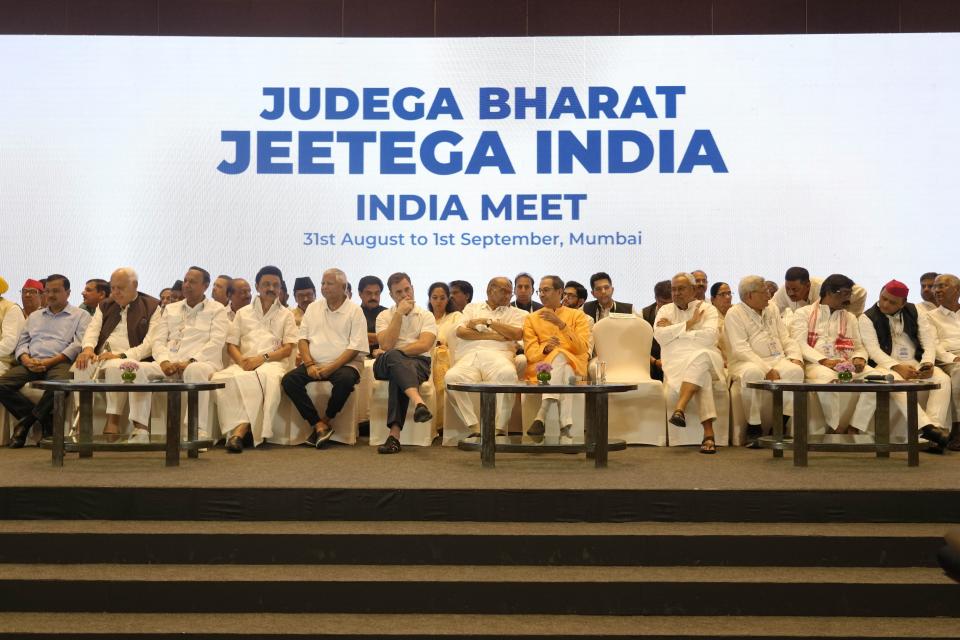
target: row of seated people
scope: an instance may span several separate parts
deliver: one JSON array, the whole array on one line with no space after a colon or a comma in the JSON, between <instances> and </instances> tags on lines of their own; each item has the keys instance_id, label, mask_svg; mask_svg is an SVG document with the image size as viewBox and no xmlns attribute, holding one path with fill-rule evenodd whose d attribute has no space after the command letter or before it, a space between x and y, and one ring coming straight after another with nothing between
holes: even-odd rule
<instances>
[{"instance_id":1,"label":"row of seated people","mask_svg":"<svg viewBox=\"0 0 960 640\"><path fill-rule=\"evenodd\" d=\"M72 359L80 372L96 364L109 377L118 375L120 361L142 361L141 373L152 379L223 380L228 386L217 394L221 429L228 434L227 450L241 451L245 441L260 442L283 387L313 431L311 439L319 445L332 435L330 423L356 385L372 339L380 343L373 366L375 377L390 382L387 424L391 432L379 451L397 453L408 402L414 402L413 419L426 422L433 418L418 390L431 374L430 352L437 354L438 318L454 328L458 344L457 362L447 374L447 381L516 381L513 353L522 337L526 378L534 379L537 366L547 361L554 369L553 381L585 376L592 345L590 325L607 315L633 311L631 306L612 301L612 282L607 274L595 274L590 283L597 300L579 312L562 304L570 289L556 275L542 278L539 290L542 306L528 316L521 296L511 304L514 285L506 277L490 280L487 302L467 306L461 318L443 306L443 314L416 307L409 277L395 273L386 284L396 306L375 316L376 331L368 332L369 317L346 299L347 277L336 268L325 273L321 289L324 300L309 304L297 331L293 312L279 304L282 276L276 267L265 267L256 277L258 298L229 317L229 308L204 296L211 279L204 269L191 268L183 280L184 300L162 307L157 300L138 292L135 272L121 268L111 276L112 296L101 302L92 318L67 304L70 282L59 274L46 279L47 313L31 316L19 333L14 355L17 363L0 378L0 401L18 420L10 445L21 447L33 422L48 427L50 400L47 394L36 407L18 391L29 380L67 377ZM794 316L788 331L778 306L770 305L769 283L753 275L740 284L741 304L731 307L698 300L706 288L706 274L679 274L671 282L671 303L656 303L655 336L663 354L653 363L662 365L677 401L669 422L684 427L686 404L696 401L703 426L702 452L715 452L711 382L728 376L721 347L726 345L731 375L742 380L796 378L798 370L812 380L823 380L840 361L849 361L860 376L870 372L869 358L901 377L936 377L942 386L938 407L920 414L925 436L942 447L955 445L943 429L951 402L950 379L932 364L933 357L955 376L956 346L951 340L960 285L952 275L938 276L930 288L936 296L938 321L906 302L906 287L894 281L884 288L870 323L845 316L858 287L837 274L819 283L792 268L784 283L790 299L782 311ZM560 410L561 438L571 438L572 419L569 396L545 396L528 432L541 435L547 410L554 404ZM130 394L134 439L146 437L150 417L144 394ZM334 388L324 416L319 416L303 387L317 380L328 380ZM470 401L452 392L452 405L464 425L477 425ZM873 410L865 394L850 425L866 432ZM107 432L117 432L122 394L110 394ZM828 426L839 430L835 394L822 394ZM743 391L752 430L759 421L755 392ZM882 355L860 340L859 326L872 326ZM504 433L512 399L505 394L499 411L498 432ZM288 358L296 346L302 363L289 372ZM936 329L934 356L929 352L930 328ZM907 340L913 340L915 358L905 358ZM224 369L223 343L233 364ZM444 297L432 285L431 300ZM201 401L201 429L207 425Z\"/></svg>"}]
</instances>

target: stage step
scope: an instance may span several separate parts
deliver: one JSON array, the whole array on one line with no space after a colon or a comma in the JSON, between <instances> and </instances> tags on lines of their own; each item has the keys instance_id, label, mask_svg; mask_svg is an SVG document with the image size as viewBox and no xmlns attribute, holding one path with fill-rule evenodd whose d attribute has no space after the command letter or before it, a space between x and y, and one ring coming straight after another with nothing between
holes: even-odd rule
<instances>
[{"instance_id":1,"label":"stage step","mask_svg":"<svg viewBox=\"0 0 960 640\"><path fill-rule=\"evenodd\" d=\"M769 566L760 571L751 567L589 567L294 565L86 565L0 564L0 611L31 611L145 613L311 613L321 607L324 612L341 613L508 614L730 616L860 616L899 617L960 616L957 606L960 587L936 568L822 568Z\"/></svg>"},{"instance_id":2,"label":"stage step","mask_svg":"<svg viewBox=\"0 0 960 640\"><path fill-rule=\"evenodd\" d=\"M957 620L941 618L879 618L715 617L687 617L683 618L650 616L540 616L385 614L374 616L343 614L262 614L229 612L213 616L206 614L129 614L71 613L69 617L32 613L0 613L0 638L40 640L81 638L88 640L127 638L149 638L153 640L181 638L200 640L250 636L275 640L312 636L355 639L433 637L471 638L522 637L531 639L567 637L587 640L591 638L642 637L648 640L692 638L699 640L741 638L761 639L775 637L803 638L818 637L835 639L900 638L956 638Z\"/></svg>"},{"instance_id":3,"label":"stage step","mask_svg":"<svg viewBox=\"0 0 960 640\"><path fill-rule=\"evenodd\" d=\"M101 563L158 564L265 564L495 565L752 566L907 567L936 567L936 552L943 544L944 525L908 524L603 523L316 522L268 522L48 521L0 521L0 563L96 564Z\"/></svg>"}]
</instances>

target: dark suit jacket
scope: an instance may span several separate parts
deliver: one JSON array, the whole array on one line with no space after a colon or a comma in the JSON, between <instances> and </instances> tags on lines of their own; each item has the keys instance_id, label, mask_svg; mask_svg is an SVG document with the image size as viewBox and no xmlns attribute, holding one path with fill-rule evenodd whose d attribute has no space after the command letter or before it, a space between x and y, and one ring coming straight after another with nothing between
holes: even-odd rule
<instances>
[{"instance_id":1,"label":"dark suit jacket","mask_svg":"<svg viewBox=\"0 0 960 640\"><path fill-rule=\"evenodd\" d=\"M593 301L586 302L581 309L584 313L592 318L594 322L598 322L600 318L599 315L600 308L597 300L591 300ZM611 313L633 313L632 304L614 301Z\"/></svg>"}]
</instances>

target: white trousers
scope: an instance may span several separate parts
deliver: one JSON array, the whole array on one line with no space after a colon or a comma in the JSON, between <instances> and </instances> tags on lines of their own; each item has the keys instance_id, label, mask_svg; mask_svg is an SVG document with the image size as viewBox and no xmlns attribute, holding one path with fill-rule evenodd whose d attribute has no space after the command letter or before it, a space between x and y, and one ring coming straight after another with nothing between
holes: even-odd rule
<instances>
[{"instance_id":1,"label":"white trousers","mask_svg":"<svg viewBox=\"0 0 960 640\"><path fill-rule=\"evenodd\" d=\"M938 368L934 367L932 376L927 381L941 384L941 389L929 391L925 408L921 405L918 411L918 426L922 427L931 424L940 428L947 427L948 418L951 401L951 384L950 377ZM906 418L906 398L904 393L891 394L892 406ZM896 380L904 380L896 371L877 367L878 372L892 374ZM919 369L920 363L914 360L902 362Z\"/></svg>"},{"instance_id":2,"label":"white trousers","mask_svg":"<svg viewBox=\"0 0 960 640\"><path fill-rule=\"evenodd\" d=\"M854 414L850 421L850 425L861 431L868 432L873 432L872 419L876 406L876 398L874 393L860 393ZM839 408L839 394L835 392L818 392L818 396L827 426L833 429L838 429L840 417ZM805 367L805 374L807 382L820 383L828 383L837 379L837 372L817 363L807 363ZM865 366L862 372L854 374L854 379L862 379L865 375L877 373L871 366Z\"/></svg>"},{"instance_id":3,"label":"white trousers","mask_svg":"<svg viewBox=\"0 0 960 640\"><path fill-rule=\"evenodd\" d=\"M138 392L130 392L129 396L130 410L130 419L135 422L146 425L150 425L150 413L152 396L156 394ZM205 362L195 362L187 366L183 372L182 381L188 383L208 382L217 369L212 364ZM206 438L210 436L209 423L209 391L201 391L198 395L198 430L201 438ZM164 374L158 362L141 362L139 373L149 380L164 380L170 382L180 381L180 376L169 377ZM182 424L186 425L186 401L182 400Z\"/></svg>"},{"instance_id":4,"label":"white trousers","mask_svg":"<svg viewBox=\"0 0 960 640\"><path fill-rule=\"evenodd\" d=\"M538 418L543 420L546 414L548 400L558 401L561 428L573 425L573 399L572 394L547 394L541 395L541 405L538 414ZM571 376L575 375L575 371L568 362L564 354L558 354L551 363L552 369L549 385L567 385Z\"/></svg>"},{"instance_id":5,"label":"white trousers","mask_svg":"<svg viewBox=\"0 0 960 640\"><path fill-rule=\"evenodd\" d=\"M252 371L246 371L236 363L212 375L211 381L224 382L226 387L215 391L220 429L223 436L228 437L231 431L241 424L250 424L255 446L260 444L264 438L273 437L272 426L282 396L281 381L287 369L284 363L274 361L264 363Z\"/></svg>"},{"instance_id":6,"label":"white trousers","mask_svg":"<svg viewBox=\"0 0 960 640\"><path fill-rule=\"evenodd\" d=\"M717 415L713 392L713 382L715 378L715 369L712 361L707 352L702 351L689 361L683 371L678 382L674 382L674 379L668 379L667 385L678 394L682 382L688 382L699 387L692 399L697 403L698 413L701 422L717 419Z\"/></svg>"},{"instance_id":7,"label":"white trousers","mask_svg":"<svg viewBox=\"0 0 960 640\"><path fill-rule=\"evenodd\" d=\"M757 365L751 362L738 361L730 364L730 373L732 377L738 377L741 385L741 397L748 424L753 425L761 424L761 415L762 399L767 392L759 389L748 388L747 383L762 382L767 374ZM804 368L785 358L769 358L768 364L779 373L781 381L792 383L802 383L804 379ZM786 391L783 395L783 409L784 415L793 416L793 393Z\"/></svg>"},{"instance_id":8,"label":"white trousers","mask_svg":"<svg viewBox=\"0 0 960 640\"><path fill-rule=\"evenodd\" d=\"M446 383L467 383L490 382L502 384L516 384L518 380L514 358L511 354L497 351L476 351L460 359L446 373ZM479 422L469 392L448 391L454 409L465 426L475 427ZM497 394L497 412L496 427L497 431L506 431L515 401L515 393Z\"/></svg>"}]
</instances>

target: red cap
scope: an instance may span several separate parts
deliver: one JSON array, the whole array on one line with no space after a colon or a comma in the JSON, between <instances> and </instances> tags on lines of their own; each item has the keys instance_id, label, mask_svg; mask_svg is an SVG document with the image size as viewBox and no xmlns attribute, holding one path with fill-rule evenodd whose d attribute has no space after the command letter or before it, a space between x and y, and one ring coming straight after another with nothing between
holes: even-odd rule
<instances>
[{"instance_id":1,"label":"red cap","mask_svg":"<svg viewBox=\"0 0 960 640\"><path fill-rule=\"evenodd\" d=\"M33 279L27 279L24 284L22 288L30 288L35 289L42 292L44 288L43 284L37 280Z\"/></svg>"},{"instance_id":2,"label":"red cap","mask_svg":"<svg viewBox=\"0 0 960 640\"><path fill-rule=\"evenodd\" d=\"M897 280L891 280L882 288L885 290L891 295L905 299L908 297L909 290L907 285Z\"/></svg>"}]
</instances>

